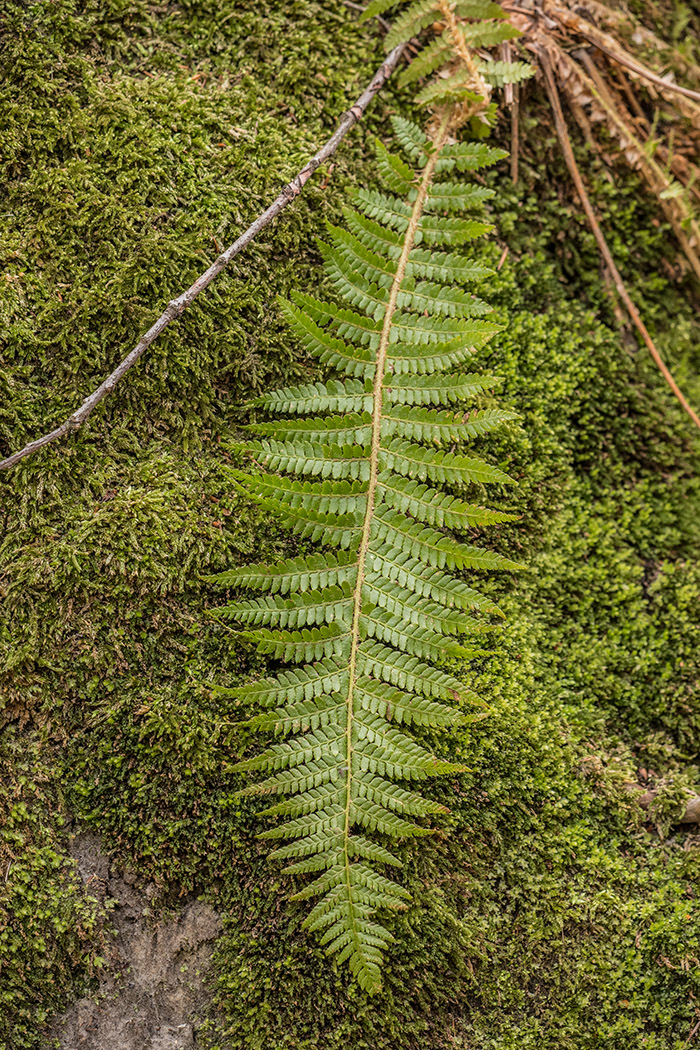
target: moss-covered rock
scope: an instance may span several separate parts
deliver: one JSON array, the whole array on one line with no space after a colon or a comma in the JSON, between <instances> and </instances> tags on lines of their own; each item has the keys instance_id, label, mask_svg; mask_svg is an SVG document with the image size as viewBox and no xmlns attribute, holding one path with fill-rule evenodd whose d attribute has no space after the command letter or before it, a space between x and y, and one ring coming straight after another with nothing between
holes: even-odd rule
<instances>
[{"instance_id":1,"label":"moss-covered rock","mask_svg":"<svg viewBox=\"0 0 700 1050\"><path fill-rule=\"evenodd\" d=\"M390 90L299 200L155 346L77 435L29 459L0 479L4 752L11 817L3 829L0 899L9 917L0 920L0 1047L24 1050L40 1045L43 1020L87 979L103 953L99 910L70 872L60 825L69 811L170 895L201 892L228 916L218 950L215 1001L203 1040L220 1049L476 1050L681 1050L696 1025L700 947L696 841L665 817L644 825L622 785L638 777L695 784L699 609L697 443L646 357L622 348L590 240L555 185L564 176L533 117L525 117L524 183L516 192L500 172L495 210L511 254L487 291L506 326L479 362L505 379L503 397L522 417L488 440L488 452L520 481L501 500L521 521L490 530L491 542L531 566L515 579L483 581L509 612L494 658L470 672L490 712L440 748L461 758L471 772L432 789L453 811L430 843L405 852L405 878L415 902L398 920L384 993L368 1000L301 930L302 908L284 902L286 888L258 845L254 802L237 799L234 760L246 742L234 701L214 698L207 685L261 672L264 662L208 613L222 598L204 577L236 563L294 548L284 534L231 490L220 469L246 397L256 390L313 372L277 316L275 295L321 283L314 238L339 211L352 183L370 178L365 138L402 99ZM156 8L142 0L29 4L6 1L1 179L8 223L3 226L1 451L7 451L64 418L137 339L174 291L180 291L292 176L367 80L381 53L377 28L359 28L343 4L183 3ZM670 250L633 181L595 190L620 261L667 356L698 401L698 332L691 308L658 263ZM483 249L498 264L501 246Z\"/></svg>"}]
</instances>

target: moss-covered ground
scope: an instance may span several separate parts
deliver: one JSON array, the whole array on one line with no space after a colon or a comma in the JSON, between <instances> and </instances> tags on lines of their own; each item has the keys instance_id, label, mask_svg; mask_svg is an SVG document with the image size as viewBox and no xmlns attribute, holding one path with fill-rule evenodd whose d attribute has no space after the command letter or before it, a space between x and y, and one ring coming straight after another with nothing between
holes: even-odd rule
<instances>
[{"instance_id":1,"label":"moss-covered ground","mask_svg":"<svg viewBox=\"0 0 700 1050\"><path fill-rule=\"evenodd\" d=\"M232 701L214 700L206 682L230 683L265 666L207 611L222 601L206 574L292 546L284 534L236 495L222 474L225 446L252 391L315 373L281 325L274 296L322 282L314 239L326 217L337 217L352 185L372 177L366 141L405 100L391 89L299 200L154 347L78 435L34 456L0 479L3 706L0 844L0 1048L38 1048L45 1020L80 991L100 966L108 933L98 903L83 890L66 855L65 822L69 816L101 833L106 846L162 888L164 902L201 893L226 915L226 931L216 949L214 1004L200 1039L219 1050L633 1050L681 1050L700 1037L700 916L697 837L676 822L686 788L697 786L700 600L698 442L643 352L632 351L617 329L596 257L531 90L524 126L523 182L515 191L504 168L494 176L499 239L483 249L496 264L507 242L509 257L483 294L495 303L506 327L483 356L483 366L504 377L502 399L521 415L488 443L488 453L520 481L499 500L523 517L491 532L491 542L530 566L515 579L484 581L509 613L492 658L470 672L490 714L439 747L468 764L469 774L431 789L453 809L435 837L405 852L405 880L415 901L398 920L383 993L368 1000L299 928L305 909L285 903L282 884L256 837L255 805L237 799L233 761L245 745ZM2 0L0 371L0 452L7 452L63 419L146 329L172 293L186 286L301 165L378 65L381 38L341 3L184 0L159 6L139 0ZM677 286L672 242L632 178L609 182L594 164L590 180L617 258L663 351L692 400L700 404L700 357L690 289ZM647 822L622 785L635 781L666 786Z\"/></svg>"}]
</instances>

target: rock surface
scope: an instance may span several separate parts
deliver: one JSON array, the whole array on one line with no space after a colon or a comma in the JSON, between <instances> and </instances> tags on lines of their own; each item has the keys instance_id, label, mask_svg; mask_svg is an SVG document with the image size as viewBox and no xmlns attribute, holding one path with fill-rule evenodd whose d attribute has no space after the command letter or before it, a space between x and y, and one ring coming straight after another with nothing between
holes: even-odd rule
<instances>
[{"instance_id":1,"label":"rock surface","mask_svg":"<svg viewBox=\"0 0 700 1050\"><path fill-rule=\"evenodd\" d=\"M77 1001L53 1026L47 1045L57 1039L62 1050L188 1050L198 1045L192 1018L207 1001L203 977L208 965L213 942L221 928L221 920L212 908L200 901L192 900L184 905L177 915L154 919L149 903L157 891L153 885L138 886L134 874L115 869L103 852L98 837L88 833L75 835L71 845L71 853L89 892L102 898L110 898L116 902L110 916L110 924L117 930L98 989L94 995Z\"/></svg>"}]
</instances>

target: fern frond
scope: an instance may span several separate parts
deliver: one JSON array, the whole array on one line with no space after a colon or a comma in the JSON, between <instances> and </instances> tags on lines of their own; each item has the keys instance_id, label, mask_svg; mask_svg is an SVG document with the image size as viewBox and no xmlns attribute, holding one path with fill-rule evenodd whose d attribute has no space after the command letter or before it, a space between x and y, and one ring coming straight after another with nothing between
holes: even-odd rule
<instances>
[{"instance_id":1,"label":"fern frond","mask_svg":"<svg viewBox=\"0 0 700 1050\"><path fill-rule=\"evenodd\" d=\"M458 218L445 219L426 215L422 218L417 232L416 243L421 242L428 245L451 246L462 246L480 235L479 227L474 220L466 220ZM475 187L474 197L479 197L483 200L490 199L492 192L485 187ZM490 275L490 271L486 271L482 268L478 270L479 278ZM420 250L418 250L412 254L420 259ZM413 270L413 259L411 261ZM440 206L435 202L436 207Z\"/></svg>"},{"instance_id":2,"label":"fern frond","mask_svg":"<svg viewBox=\"0 0 700 1050\"><path fill-rule=\"evenodd\" d=\"M454 171L472 171L505 159L508 155L506 151L490 146L482 142L461 142L446 146L442 152L438 165L439 171L443 172Z\"/></svg>"},{"instance_id":3,"label":"fern frond","mask_svg":"<svg viewBox=\"0 0 700 1050\"><path fill-rule=\"evenodd\" d=\"M519 568L517 564L491 551L458 542L419 522L412 521L401 514L382 507L376 514L372 524L376 537L419 561L437 568L463 569L470 568L493 570L499 569L508 570Z\"/></svg>"},{"instance_id":4,"label":"fern frond","mask_svg":"<svg viewBox=\"0 0 700 1050\"><path fill-rule=\"evenodd\" d=\"M398 4L401 0L371 0L361 15L360 23L382 14Z\"/></svg>"},{"instance_id":5,"label":"fern frond","mask_svg":"<svg viewBox=\"0 0 700 1050\"><path fill-rule=\"evenodd\" d=\"M476 457L467 457L437 450L427 449L419 445L392 439L380 452L379 464L382 469L389 470L408 478L417 478L422 481L429 480L454 486L462 487L469 483L507 483L512 480L499 469Z\"/></svg>"},{"instance_id":6,"label":"fern frond","mask_svg":"<svg viewBox=\"0 0 700 1050\"><path fill-rule=\"evenodd\" d=\"M465 260L457 254L416 249L411 252L407 266L410 275L448 283L466 284L484 280L493 275L493 271L479 263ZM450 226L444 226L432 231L428 231L428 236L434 235L432 243L445 244L464 244L480 235L477 231L479 224L458 220L452 220ZM481 223L481 232L490 232L491 227Z\"/></svg>"},{"instance_id":7,"label":"fern frond","mask_svg":"<svg viewBox=\"0 0 700 1050\"><path fill-rule=\"evenodd\" d=\"M346 650L349 633L342 630L338 623L331 623L326 626L298 631L271 631L265 628L240 631L240 636L256 644L261 652L269 654L280 660L299 663L319 660L328 656L340 655Z\"/></svg>"},{"instance_id":8,"label":"fern frond","mask_svg":"<svg viewBox=\"0 0 700 1050\"><path fill-rule=\"evenodd\" d=\"M408 279L397 298L397 306L401 309L423 310L435 316L462 317L482 316L492 309L474 296L463 292L461 289L448 287L433 282L418 282L411 286Z\"/></svg>"},{"instance_id":9,"label":"fern frond","mask_svg":"<svg viewBox=\"0 0 700 1050\"><path fill-rule=\"evenodd\" d=\"M461 416L412 406L394 406L385 413L383 421L383 432L387 437L397 435L410 441L427 442L438 444L455 442L484 434L506 421L514 419L515 413L497 409L488 409Z\"/></svg>"},{"instance_id":10,"label":"fern frond","mask_svg":"<svg viewBox=\"0 0 700 1050\"><path fill-rule=\"evenodd\" d=\"M235 617L238 622L259 625L273 625L285 628L293 628L341 621L350 608L349 600L353 589L347 584L341 587L334 586L315 594L301 594L286 598L278 597L269 597L243 602L237 602L235 606Z\"/></svg>"},{"instance_id":11,"label":"fern frond","mask_svg":"<svg viewBox=\"0 0 700 1050\"><path fill-rule=\"evenodd\" d=\"M427 154L431 147L430 140L419 125L401 116L393 115L391 119L392 128L397 141L406 154L409 160L414 163L425 163Z\"/></svg>"},{"instance_id":12,"label":"fern frond","mask_svg":"<svg viewBox=\"0 0 700 1050\"><path fill-rule=\"evenodd\" d=\"M466 45L472 48L481 48L492 47L506 41L518 38L523 34L509 22L504 20L488 20L482 19L471 23L463 24L459 27L461 35Z\"/></svg>"},{"instance_id":13,"label":"fern frond","mask_svg":"<svg viewBox=\"0 0 700 1050\"><path fill-rule=\"evenodd\" d=\"M494 196L495 191L489 187L477 186L464 187L462 183L438 183L431 191L426 200L426 211L438 211L442 212L465 211L477 207ZM428 220L424 219L420 227L424 230L428 227Z\"/></svg>"},{"instance_id":14,"label":"fern frond","mask_svg":"<svg viewBox=\"0 0 700 1050\"><path fill-rule=\"evenodd\" d=\"M408 196L414 188L415 173L399 156L390 152L378 138L374 143L377 168L380 177L390 191Z\"/></svg>"},{"instance_id":15,"label":"fern frond","mask_svg":"<svg viewBox=\"0 0 700 1050\"><path fill-rule=\"evenodd\" d=\"M351 376L372 376L374 372L373 354L364 348L352 347L345 342L331 336L290 301L281 301L282 312L286 317L290 326L306 349L320 358L323 363L342 370Z\"/></svg>"},{"instance_id":16,"label":"fern frond","mask_svg":"<svg viewBox=\"0 0 700 1050\"><path fill-rule=\"evenodd\" d=\"M260 462L273 471L315 475L324 478L342 478L368 480L370 473L367 458L367 449L355 446L341 447L328 447L321 444L268 441L263 441L256 443L250 443L248 448L256 454Z\"/></svg>"},{"instance_id":17,"label":"fern frond","mask_svg":"<svg viewBox=\"0 0 700 1050\"><path fill-rule=\"evenodd\" d=\"M491 0L457 0L454 6L455 14L459 17L473 20L500 19L507 17L505 9L501 6Z\"/></svg>"},{"instance_id":18,"label":"fern frond","mask_svg":"<svg viewBox=\"0 0 700 1050\"><path fill-rule=\"evenodd\" d=\"M388 258L397 259L401 255L402 238L401 234L393 229L389 229L358 211L347 207L343 212L344 217L349 229L365 246L378 253L384 253Z\"/></svg>"},{"instance_id":19,"label":"fern frond","mask_svg":"<svg viewBox=\"0 0 700 1050\"><path fill-rule=\"evenodd\" d=\"M290 702L321 696L342 690L347 683L347 667L343 662L332 658L321 662L313 667L309 666L281 672L276 678L266 679L249 684L225 689L217 687L219 695L234 696L244 702L264 706L279 704L286 700Z\"/></svg>"},{"instance_id":20,"label":"fern frond","mask_svg":"<svg viewBox=\"0 0 700 1050\"><path fill-rule=\"evenodd\" d=\"M349 230L329 225L330 243L321 247L328 279L343 303L327 302L299 292L280 307L303 348L341 376L258 396L246 446L255 468L229 470L231 481L298 535L338 550L234 569L219 576L219 583L243 593L218 612L236 623L239 635L276 659L302 665L261 682L226 691L239 699L250 727L274 735L276 742L239 763L238 769L266 774L243 793L268 797L267 813L278 820L262 837L280 842L271 857L286 862L289 875L314 875L295 897L318 899L305 923L370 992L379 988L382 954L392 936L374 917L377 909L405 907L408 893L376 868L400 862L375 836L411 838L431 833L424 820L445 809L396 782L460 773L462 767L443 760L412 735L415 729L446 730L466 722L464 706L480 702L444 664L458 665L487 651L479 645L490 615L502 615L496 604L461 577L466 571L515 569L513 561L453 535L512 518L469 501L468 486L511 482L502 470L460 447L515 416L491 406L465 410L464 403L495 385L496 377L454 370L486 344L500 327L480 318L489 307L462 287L492 272L453 249L489 231L489 223L453 214L483 204L491 191L456 181L455 174L500 159L501 153L479 144L448 143L448 116L432 141L412 122L394 117L397 139L412 166L380 144L376 149L378 168L389 192L361 190L346 219ZM417 0L403 19L402 34L434 20L437 0Z\"/></svg>"},{"instance_id":21,"label":"fern frond","mask_svg":"<svg viewBox=\"0 0 700 1050\"><path fill-rule=\"evenodd\" d=\"M470 102L475 103L478 99L478 95L474 91L473 74L469 68L460 69L448 76L436 78L429 82L416 96L416 102L426 106L435 106Z\"/></svg>"},{"instance_id":22,"label":"fern frond","mask_svg":"<svg viewBox=\"0 0 700 1050\"><path fill-rule=\"evenodd\" d=\"M493 88L517 83L532 75L532 67L523 62L496 62L483 57L483 50L517 38L522 34L508 19L506 11L499 5L488 0L414 0L396 18L384 40L388 50L419 35L422 45L415 50L400 80L403 85L423 80L424 84L415 99L418 103L437 109L451 107L453 120L463 124L481 116L481 127L487 127L494 120L494 107L490 100ZM427 162L429 150L424 148L409 121L401 125L395 122L395 134L410 160L422 166ZM450 170L450 160L446 156L437 171ZM429 28L437 35L425 41ZM395 185L400 193L400 183L396 180ZM377 0L378 6L383 6L383 0Z\"/></svg>"},{"instance_id":23,"label":"fern frond","mask_svg":"<svg viewBox=\"0 0 700 1050\"><path fill-rule=\"evenodd\" d=\"M448 608L457 607L466 610L479 610L503 616L502 612L494 602L452 575L427 567L410 555L387 544L379 548L372 561L373 571L367 578L370 584L383 575L389 579L398 581L404 586L410 587L416 594L428 596Z\"/></svg>"},{"instance_id":24,"label":"fern frond","mask_svg":"<svg viewBox=\"0 0 700 1050\"><path fill-rule=\"evenodd\" d=\"M457 531L466 531L478 525L485 525L514 520L513 516L466 503L462 500L444 492L422 484L418 481L391 474L385 478L380 474L378 483L382 489L384 501L390 506L407 514L416 519L440 528L447 528Z\"/></svg>"},{"instance_id":25,"label":"fern frond","mask_svg":"<svg viewBox=\"0 0 700 1050\"><path fill-rule=\"evenodd\" d=\"M356 415L351 414L347 416L326 416L300 420L294 419L264 423L250 424L244 429L255 435L279 437L281 439L317 442L330 445L349 446L365 443L370 437L371 419L370 414Z\"/></svg>"},{"instance_id":26,"label":"fern frond","mask_svg":"<svg viewBox=\"0 0 700 1050\"><path fill-rule=\"evenodd\" d=\"M229 470L228 474L249 493L260 498L271 498L290 507L337 515L352 515L354 521L361 522L357 515L366 494L366 485L361 482L333 481L313 482L301 482L284 477L269 475L251 475L235 470Z\"/></svg>"}]
</instances>

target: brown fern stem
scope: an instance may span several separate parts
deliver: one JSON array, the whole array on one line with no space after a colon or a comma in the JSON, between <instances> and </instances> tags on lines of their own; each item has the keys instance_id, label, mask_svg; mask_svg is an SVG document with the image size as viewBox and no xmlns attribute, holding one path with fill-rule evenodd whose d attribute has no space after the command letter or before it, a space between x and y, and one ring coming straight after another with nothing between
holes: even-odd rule
<instances>
[{"instance_id":1,"label":"brown fern stem","mask_svg":"<svg viewBox=\"0 0 700 1050\"><path fill-rule=\"evenodd\" d=\"M640 334L655 363L678 401L696 426L700 429L700 418L687 401L657 349L622 279L596 217L576 162L568 132L550 60L546 51L542 48L538 52L545 78L545 85L554 116L556 131L565 160L598 246L600 252L611 275L617 292L623 302L635 327Z\"/></svg>"}]
</instances>

